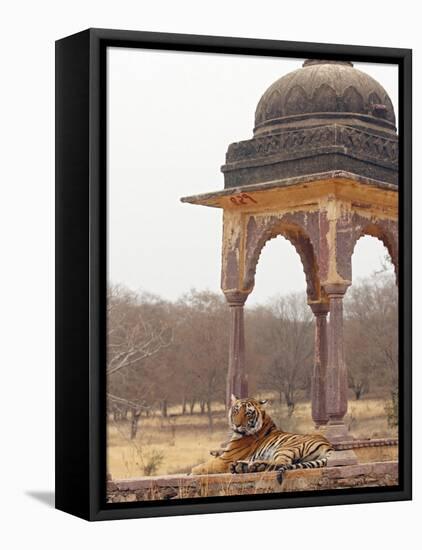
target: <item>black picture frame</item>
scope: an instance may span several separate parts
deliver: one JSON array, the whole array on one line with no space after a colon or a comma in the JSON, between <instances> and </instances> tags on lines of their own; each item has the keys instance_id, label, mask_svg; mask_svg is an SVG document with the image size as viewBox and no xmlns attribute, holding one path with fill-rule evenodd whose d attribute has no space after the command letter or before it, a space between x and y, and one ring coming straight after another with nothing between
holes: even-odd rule
<instances>
[{"instance_id":1,"label":"black picture frame","mask_svg":"<svg viewBox=\"0 0 422 550\"><path fill-rule=\"evenodd\" d=\"M99 29L90 29L56 41L56 508L88 520L98 520L191 514L405 500L412 499L411 436L412 426L411 407L411 250L412 52L407 49L296 42ZM116 504L106 504L106 483L105 371L106 229L106 49L110 46L210 53L300 58L351 59L362 62L395 63L399 69L399 172L400 276L399 289L400 329L399 418L400 434L399 457L399 486L290 494L262 495Z\"/></svg>"}]
</instances>

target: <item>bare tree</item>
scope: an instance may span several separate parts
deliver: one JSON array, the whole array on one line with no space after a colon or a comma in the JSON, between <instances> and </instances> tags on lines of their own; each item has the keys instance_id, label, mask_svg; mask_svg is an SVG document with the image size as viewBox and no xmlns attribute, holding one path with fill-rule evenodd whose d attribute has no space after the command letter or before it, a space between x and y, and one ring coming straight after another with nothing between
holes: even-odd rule
<instances>
[{"instance_id":1,"label":"bare tree","mask_svg":"<svg viewBox=\"0 0 422 550\"><path fill-rule=\"evenodd\" d=\"M152 414L159 408L163 417L174 413L168 408L175 405L181 406L182 413L199 411L208 415L209 427L213 425L213 401L223 402L228 360L229 336L229 310L221 294L193 290L173 304L150 295L139 295L121 287L110 287L108 302L108 350L107 361L109 413L117 420L129 419L132 437L136 436L140 416ZM255 390L277 392L281 402L286 402L289 415L293 414L298 399L308 399L313 355L313 315L302 294L295 294L284 297L276 297L266 305L247 309L246 314L247 357L251 396ZM397 291L392 277L378 272L373 278L354 284L346 295L345 312L345 341L350 387L358 400L371 390L384 394L397 388Z\"/></svg>"},{"instance_id":2,"label":"bare tree","mask_svg":"<svg viewBox=\"0 0 422 550\"><path fill-rule=\"evenodd\" d=\"M212 428L212 401L217 399L224 401L225 378L228 360L228 309L223 297L208 291L200 292L194 290L185 295L179 303L181 320L178 336L183 344L180 350L180 365L183 369L184 389L184 399L189 398L192 406L191 413L195 402L199 402L201 413L207 413L210 428Z\"/></svg>"},{"instance_id":3,"label":"bare tree","mask_svg":"<svg viewBox=\"0 0 422 550\"><path fill-rule=\"evenodd\" d=\"M397 388L398 366L398 304L397 289L393 277L383 272L357 283L351 288L346 296L345 309L345 342L349 376L349 384L357 400L368 392L371 386L375 386L379 391L383 386L393 391Z\"/></svg>"},{"instance_id":4,"label":"bare tree","mask_svg":"<svg viewBox=\"0 0 422 550\"><path fill-rule=\"evenodd\" d=\"M145 369L152 369L153 364L148 361L172 343L172 333L162 316L157 315L159 301L153 299L149 296L142 297L120 286L111 286L108 291L107 310L107 393L110 408L116 410L131 410L131 438L136 437L138 424L142 411L151 407L150 399L152 394L154 376L145 376ZM163 310L163 302L159 303Z\"/></svg>"},{"instance_id":5,"label":"bare tree","mask_svg":"<svg viewBox=\"0 0 422 550\"><path fill-rule=\"evenodd\" d=\"M171 341L168 327L161 324L153 325L145 320L142 305L137 295L119 287L110 287L107 302L108 336L107 375L111 376L123 368L138 366L144 360L154 355L163 348L169 345Z\"/></svg>"},{"instance_id":6,"label":"bare tree","mask_svg":"<svg viewBox=\"0 0 422 550\"><path fill-rule=\"evenodd\" d=\"M266 313L260 312L260 322L256 327L256 334L255 345L264 364L263 373L263 381L266 388L277 392L281 402L284 398L288 408L288 415L292 416L300 392L306 389L311 374L313 351L313 315L302 294L291 294L285 297L278 297L269 306Z\"/></svg>"}]
</instances>

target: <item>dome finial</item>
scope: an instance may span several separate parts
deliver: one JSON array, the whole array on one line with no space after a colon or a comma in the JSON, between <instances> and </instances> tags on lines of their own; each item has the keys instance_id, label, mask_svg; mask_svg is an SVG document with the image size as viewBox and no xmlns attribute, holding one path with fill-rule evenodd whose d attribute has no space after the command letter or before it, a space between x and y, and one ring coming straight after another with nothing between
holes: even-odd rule
<instances>
[{"instance_id":1,"label":"dome finial","mask_svg":"<svg viewBox=\"0 0 422 550\"><path fill-rule=\"evenodd\" d=\"M303 64L302 66L305 67L313 65L328 64L336 64L341 65L352 66L353 68L353 64L351 61L337 60L331 60L311 59L306 59Z\"/></svg>"}]
</instances>

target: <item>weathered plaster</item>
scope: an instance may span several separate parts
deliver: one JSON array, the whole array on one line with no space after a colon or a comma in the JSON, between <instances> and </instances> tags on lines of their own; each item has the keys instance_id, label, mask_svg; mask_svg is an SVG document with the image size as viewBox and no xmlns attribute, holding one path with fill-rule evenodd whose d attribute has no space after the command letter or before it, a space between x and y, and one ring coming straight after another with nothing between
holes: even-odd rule
<instances>
[{"instance_id":1,"label":"weathered plaster","mask_svg":"<svg viewBox=\"0 0 422 550\"><path fill-rule=\"evenodd\" d=\"M343 341L343 295L352 282L352 256L357 240L366 234L379 238L387 247L398 275L398 195L396 186L372 181L350 174L336 174L324 177L296 178L292 181L273 182L229 189L222 192L186 198L184 202L224 208L221 287L232 310L227 396L234 388L244 397L248 392L244 350L243 305L254 286L256 269L262 249L269 240L281 235L292 243L299 255L306 278L308 302L316 312L319 306L329 309L330 321L327 326L320 316L316 322L316 343L312 393L314 422L318 425L327 424L327 436L333 441L346 437L347 430L343 421L347 408L347 373Z\"/></svg>"}]
</instances>

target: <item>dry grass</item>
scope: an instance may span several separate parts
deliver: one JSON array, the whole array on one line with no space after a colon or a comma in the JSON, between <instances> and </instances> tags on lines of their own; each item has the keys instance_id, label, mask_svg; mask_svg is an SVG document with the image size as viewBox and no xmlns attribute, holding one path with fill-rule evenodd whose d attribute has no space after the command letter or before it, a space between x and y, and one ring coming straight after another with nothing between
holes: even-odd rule
<instances>
[{"instance_id":1,"label":"dry grass","mask_svg":"<svg viewBox=\"0 0 422 550\"><path fill-rule=\"evenodd\" d=\"M227 423L223 407L216 405L217 410L213 415L213 430L209 429L207 415L180 415L180 408L169 409L170 418L162 418L158 416L148 418L141 417L137 438L131 442L129 438L130 427L128 422L109 422L107 460L109 473L116 479L139 477L146 475L161 475L190 472L191 467L208 459L210 450L219 448L222 442L228 438ZM385 401L381 399L364 399L349 402L349 411L345 419L354 437L393 437L397 435L397 431L388 427L385 409ZM286 408L275 404L267 408L277 425L288 431L302 433L313 432L309 403L299 403L296 408L292 417L288 419Z\"/></svg>"},{"instance_id":2,"label":"dry grass","mask_svg":"<svg viewBox=\"0 0 422 550\"><path fill-rule=\"evenodd\" d=\"M178 416L163 419L158 416L153 418L141 418L136 440L130 441L129 436L129 423L119 422L120 423L109 422L108 435L108 470L114 478L121 479L145 475L145 469L155 456L162 455L163 459L157 466L154 475L162 475L176 473L188 473L193 465L207 460L210 449L218 449L223 441L228 438L227 424L223 412L214 415L214 429L210 432L206 415Z\"/></svg>"}]
</instances>

